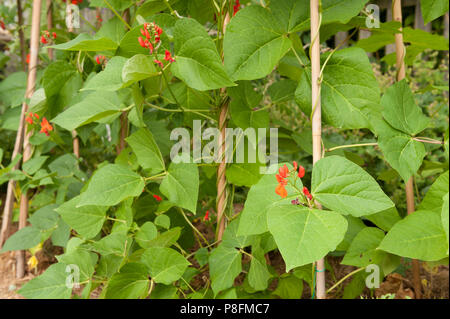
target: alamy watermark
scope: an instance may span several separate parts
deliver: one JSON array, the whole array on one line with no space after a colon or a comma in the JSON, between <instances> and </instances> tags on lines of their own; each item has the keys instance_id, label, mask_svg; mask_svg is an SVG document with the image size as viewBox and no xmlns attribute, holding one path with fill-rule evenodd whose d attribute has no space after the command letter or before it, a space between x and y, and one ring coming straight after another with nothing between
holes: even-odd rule
<instances>
[{"instance_id":1,"label":"alamy watermark","mask_svg":"<svg viewBox=\"0 0 450 319\"><path fill-rule=\"evenodd\" d=\"M191 144L191 135L189 130L185 128L177 128L172 131L170 137L171 141L178 141L173 146L170 153L171 161L175 163L220 163L224 161L227 163L260 163L268 166L269 168L263 166L259 169L261 174L274 174L278 161L278 128L272 128L269 129L261 128L256 129L251 127L244 130L241 128L225 128L225 140L218 128L207 128L202 131L202 121L198 120L193 120L193 135ZM202 141L207 143L203 146Z\"/></svg>"}]
</instances>

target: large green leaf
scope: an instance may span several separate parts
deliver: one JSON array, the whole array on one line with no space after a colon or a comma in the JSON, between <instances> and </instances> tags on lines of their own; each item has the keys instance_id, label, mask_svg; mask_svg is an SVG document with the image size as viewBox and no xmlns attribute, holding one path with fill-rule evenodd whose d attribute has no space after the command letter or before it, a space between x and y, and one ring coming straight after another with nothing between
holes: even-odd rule
<instances>
[{"instance_id":1,"label":"large green leaf","mask_svg":"<svg viewBox=\"0 0 450 319\"><path fill-rule=\"evenodd\" d=\"M114 91L118 90L123 86L122 75L122 70L127 60L125 57L115 56L108 61L104 70L100 72L90 79L82 90L95 90Z\"/></svg>"},{"instance_id":2,"label":"large green leaf","mask_svg":"<svg viewBox=\"0 0 450 319\"><path fill-rule=\"evenodd\" d=\"M56 210L61 216L64 221L73 229L84 238L89 239L95 237L101 229L106 219L106 207L96 206L89 206L77 207L82 196L78 196L61 205Z\"/></svg>"},{"instance_id":3,"label":"large green leaf","mask_svg":"<svg viewBox=\"0 0 450 319\"><path fill-rule=\"evenodd\" d=\"M24 72L16 72L8 75L5 79L0 82L0 100L3 105L8 106L14 107L20 105L24 99L26 90L27 80L27 74Z\"/></svg>"},{"instance_id":4,"label":"large green leaf","mask_svg":"<svg viewBox=\"0 0 450 319\"><path fill-rule=\"evenodd\" d=\"M332 156L321 159L314 167L312 181L312 187L311 194L322 204L332 210L345 215L349 214L356 217L374 214L388 209L394 207L394 203L384 193L378 184L366 171L356 164L343 157L337 156Z\"/></svg>"},{"instance_id":5,"label":"large green leaf","mask_svg":"<svg viewBox=\"0 0 450 319\"><path fill-rule=\"evenodd\" d=\"M241 236L244 235L248 235L261 234L268 231L267 224L267 211L273 206L283 203L289 203L294 200L299 196L297 189L301 189L304 188L300 179L296 179L296 189L289 184L285 187L289 195L284 199L275 193L275 190L278 184L275 174L267 174L262 177L257 184L253 185L248 193L247 198L245 202L244 209L241 213L241 217L237 234ZM293 166L288 165L289 169L291 170Z\"/></svg>"},{"instance_id":6,"label":"large green leaf","mask_svg":"<svg viewBox=\"0 0 450 319\"><path fill-rule=\"evenodd\" d=\"M88 33L81 33L74 39L68 42L56 45L48 46L52 48L60 50L77 51L104 51L108 50L113 51L117 49L118 45L117 43L110 39L105 37L96 39L91 37Z\"/></svg>"},{"instance_id":7,"label":"large green leaf","mask_svg":"<svg viewBox=\"0 0 450 319\"><path fill-rule=\"evenodd\" d=\"M76 68L71 64L65 61L59 61L52 63L45 69L42 81L43 81L43 86L45 90L45 96L48 98L59 93L62 89L66 82L77 73Z\"/></svg>"},{"instance_id":8,"label":"large green leaf","mask_svg":"<svg viewBox=\"0 0 450 319\"><path fill-rule=\"evenodd\" d=\"M241 255L237 249L233 248L227 247L220 245L211 252L209 259L210 276L212 284L211 285L215 295L216 295L221 291L225 290L233 286L234 280L240 273L242 270L241 258L242 259Z\"/></svg>"},{"instance_id":9,"label":"large green leaf","mask_svg":"<svg viewBox=\"0 0 450 319\"><path fill-rule=\"evenodd\" d=\"M378 138L378 144L385 157L386 161L400 174L404 181L408 181L411 176L416 173L421 165L426 153L423 143L417 141L411 136L395 129L382 119L377 121L373 121Z\"/></svg>"},{"instance_id":10,"label":"large green leaf","mask_svg":"<svg viewBox=\"0 0 450 319\"><path fill-rule=\"evenodd\" d=\"M122 79L126 87L136 82L149 78L156 76L160 73L156 68L151 57L147 55L138 54L127 60L123 67L122 74Z\"/></svg>"},{"instance_id":11,"label":"large green leaf","mask_svg":"<svg viewBox=\"0 0 450 319\"><path fill-rule=\"evenodd\" d=\"M27 283L19 290L19 294L29 299L69 299L72 293L72 289L67 287L66 281L71 272L66 272L66 264L58 263L52 265L40 276L33 279Z\"/></svg>"},{"instance_id":12,"label":"large green leaf","mask_svg":"<svg viewBox=\"0 0 450 319\"><path fill-rule=\"evenodd\" d=\"M443 198L443 203L441 217L443 227L446 234L447 240L447 245L449 241L449 193L447 193ZM447 255L448 253L448 248L447 250Z\"/></svg>"},{"instance_id":13,"label":"large green leaf","mask_svg":"<svg viewBox=\"0 0 450 319\"><path fill-rule=\"evenodd\" d=\"M108 164L96 171L89 183L87 190L81 194L81 199L77 207L90 205L105 206L113 206L119 203L126 198L139 196L144 189L145 183L142 177L129 169L128 167L116 164Z\"/></svg>"},{"instance_id":14,"label":"large green leaf","mask_svg":"<svg viewBox=\"0 0 450 319\"><path fill-rule=\"evenodd\" d=\"M449 11L449 2L446 0L421 0L420 5L421 3L421 8L422 14L424 21L424 23L427 23L431 21L436 19L444 14Z\"/></svg>"},{"instance_id":15,"label":"large green leaf","mask_svg":"<svg viewBox=\"0 0 450 319\"><path fill-rule=\"evenodd\" d=\"M99 257L94 253L90 252L85 249L79 247L58 257L57 255L58 262L68 265L72 265L77 267L79 272L79 281L82 282L90 280L95 270L95 266Z\"/></svg>"},{"instance_id":16,"label":"large green leaf","mask_svg":"<svg viewBox=\"0 0 450 319\"><path fill-rule=\"evenodd\" d=\"M79 127L112 115L120 113L123 107L118 97L114 92L99 91L90 94L80 102L70 107L62 113L55 117L52 122L70 131Z\"/></svg>"},{"instance_id":17,"label":"large green leaf","mask_svg":"<svg viewBox=\"0 0 450 319\"><path fill-rule=\"evenodd\" d=\"M158 232L156 226L151 222L145 222L136 233L136 237L135 238L137 243L143 248L148 248L149 246L149 242L150 242L158 236Z\"/></svg>"},{"instance_id":18,"label":"large green leaf","mask_svg":"<svg viewBox=\"0 0 450 319\"><path fill-rule=\"evenodd\" d=\"M184 257L173 249L162 247L154 247L152 248L146 249L141 258L142 262L148 267L151 277L156 283L160 283L168 285L181 278L182 275L190 264Z\"/></svg>"},{"instance_id":19,"label":"large green leaf","mask_svg":"<svg viewBox=\"0 0 450 319\"><path fill-rule=\"evenodd\" d=\"M120 271L112 276L108 283L105 298L110 299L136 299L145 297L149 290L149 285L148 272L146 267L139 263L128 263L121 268Z\"/></svg>"},{"instance_id":20,"label":"large green leaf","mask_svg":"<svg viewBox=\"0 0 450 319\"><path fill-rule=\"evenodd\" d=\"M433 184L428 190L424 198L417 209L419 210L437 211L440 212L443 205L443 196L449 192L449 171L447 171L440 175Z\"/></svg>"},{"instance_id":21,"label":"large green leaf","mask_svg":"<svg viewBox=\"0 0 450 319\"><path fill-rule=\"evenodd\" d=\"M364 128L370 127L368 119L368 114L375 111L380 111L379 103L380 99L380 92L378 84L373 72L372 67L364 50L355 47L336 51L329 60L324 69L321 94L322 98L322 108L325 121L334 127L347 129ZM311 86L311 70L308 66L301 76L299 85L296 91L296 102L305 113L309 115L312 109ZM327 54L321 56L322 64L327 58Z\"/></svg>"},{"instance_id":22,"label":"large green leaf","mask_svg":"<svg viewBox=\"0 0 450 319\"><path fill-rule=\"evenodd\" d=\"M184 81L188 86L201 91L216 89L234 85L226 73L214 43L202 25L192 19L185 18L177 21L175 25L174 31L176 62L173 63L171 69L174 75Z\"/></svg>"},{"instance_id":23,"label":"large green leaf","mask_svg":"<svg viewBox=\"0 0 450 319\"><path fill-rule=\"evenodd\" d=\"M446 234L442 225L441 214L442 213L438 212L420 210L415 212L396 224L389 232L381 243L379 249L404 257L413 258L426 261L435 261L440 260L448 256L448 243Z\"/></svg>"},{"instance_id":24,"label":"large green leaf","mask_svg":"<svg viewBox=\"0 0 450 319\"><path fill-rule=\"evenodd\" d=\"M167 174L161 184L160 189L161 193L166 196L169 200L171 202L194 213L196 213L199 188L199 174L197 165L193 163L171 163L168 170Z\"/></svg>"},{"instance_id":25,"label":"large green leaf","mask_svg":"<svg viewBox=\"0 0 450 319\"><path fill-rule=\"evenodd\" d=\"M381 100L381 105L384 107L383 114L384 119L393 127L398 130L410 135L416 135L425 129L429 124L429 119L423 114L421 109L416 105L413 94L405 79L396 83L387 89Z\"/></svg>"},{"instance_id":26,"label":"large green leaf","mask_svg":"<svg viewBox=\"0 0 450 319\"><path fill-rule=\"evenodd\" d=\"M251 80L264 77L271 72L278 62L287 52L290 48L292 44L286 35L282 23L286 23L285 21L281 22L267 9L257 6L250 6L241 10L231 20L227 27L224 39L224 57L225 67L228 73L233 80ZM275 3L282 2L286 1L276 1Z\"/></svg>"},{"instance_id":27,"label":"large green leaf","mask_svg":"<svg viewBox=\"0 0 450 319\"><path fill-rule=\"evenodd\" d=\"M342 261L342 264L355 266L360 267L364 267L370 264L380 264L387 253L377 249L383 239L385 235L383 231L377 228L371 227L366 227L359 232L353 240L347 252Z\"/></svg>"},{"instance_id":28,"label":"large green leaf","mask_svg":"<svg viewBox=\"0 0 450 319\"><path fill-rule=\"evenodd\" d=\"M347 222L345 218L339 214L334 212L307 208L302 206L294 205L278 205L269 209L267 216L267 222L270 233L272 234L286 264L286 271L311 263L322 258L328 253L335 250L337 246L343 239L347 229Z\"/></svg>"},{"instance_id":29,"label":"large green leaf","mask_svg":"<svg viewBox=\"0 0 450 319\"><path fill-rule=\"evenodd\" d=\"M267 267L266 261L263 249L259 245L252 245L252 258L250 263L250 267L248 275L248 280L251 287L257 291L265 290L268 286L268 282L271 277L271 275Z\"/></svg>"},{"instance_id":30,"label":"large green leaf","mask_svg":"<svg viewBox=\"0 0 450 319\"><path fill-rule=\"evenodd\" d=\"M41 232L37 227L28 226L30 227L25 227L16 232L10 237L7 240L4 244L0 252L3 252L15 250L22 250L32 248L39 244L41 241Z\"/></svg>"},{"instance_id":31,"label":"large green leaf","mask_svg":"<svg viewBox=\"0 0 450 319\"><path fill-rule=\"evenodd\" d=\"M156 174L164 170L165 170L165 165L160 151L154 139L152 134L148 129L142 128L127 138L126 140L136 155L139 163L144 169L151 169L152 174Z\"/></svg>"}]
</instances>

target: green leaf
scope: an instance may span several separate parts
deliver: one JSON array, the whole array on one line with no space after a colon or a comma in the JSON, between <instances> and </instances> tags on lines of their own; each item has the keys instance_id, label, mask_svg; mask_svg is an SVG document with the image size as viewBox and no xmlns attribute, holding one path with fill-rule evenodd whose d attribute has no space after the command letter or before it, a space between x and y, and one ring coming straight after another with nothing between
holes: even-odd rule
<instances>
[{"instance_id":1,"label":"green leaf","mask_svg":"<svg viewBox=\"0 0 450 319\"><path fill-rule=\"evenodd\" d=\"M396 83L387 89L381 100L381 104L384 108L383 112L383 116L390 125L396 129L410 135L416 135L425 129L429 124L430 120L423 114L421 109L416 105L413 94L405 79Z\"/></svg>"},{"instance_id":2,"label":"green leaf","mask_svg":"<svg viewBox=\"0 0 450 319\"><path fill-rule=\"evenodd\" d=\"M297 82L289 79L282 79L279 81L277 81L269 87L268 92L273 103L280 103L290 101L294 99L297 86Z\"/></svg>"},{"instance_id":3,"label":"green leaf","mask_svg":"<svg viewBox=\"0 0 450 319\"><path fill-rule=\"evenodd\" d=\"M118 97L114 92L99 91L90 94L80 102L70 107L62 113L61 113L51 121L69 131L71 131L79 127L102 119L103 118L120 113L123 107Z\"/></svg>"},{"instance_id":4,"label":"green leaf","mask_svg":"<svg viewBox=\"0 0 450 319\"><path fill-rule=\"evenodd\" d=\"M390 209L364 217L366 219L370 221L376 225L378 227L385 231L389 231L401 218L396 208L392 207Z\"/></svg>"},{"instance_id":5,"label":"green leaf","mask_svg":"<svg viewBox=\"0 0 450 319\"><path fill-rule=\"evenodd\" d=\"M232 18L227 27L224 39L224 60L225 68L227 72L233 80L252 80L264 77L272 71L279 61L288 51L292 44L286 35L281 24L269 10L258 6L250 6L240 10L236 16Z\"/></svg>"},{"instance_id":6,"label":"green leaf","mask_svg":"<svg viewBox=\"0 0 450 319\"><path fill-rule=\"evenodd\" d=\"M425 261L436 261L447 257L448 245L446 234L442 226L441 213L438 212L419 210L408 216L396 224L389 232L381 243L379 249L386 251L399 256L417 259Z\"/></svg>"},{"instance_id":7,"label":"green leaf","mask_svg":"<svg viewBox=\"0 0 450 319\"><path fill-rule=\"evenodd\" d=\"M133 299L144 298L147 294L149 290L149 280L147 274L147 270L145 266L139 263L128 263L121 268L120 271L112 276L108 283L105 298L108 299Z\"/></svg>"},{"instance_id":8,"label":"green leaf","mask_svg":"<svg viewBox=\"0 0 450 319\"><path fill-rule=\"evenodd\" d=\"M342 264L355 266L360 267L364 267L370 264L380 264L385 256L386 253L377 249L383 239L385 235L383 231L377 228L373 227L366 227L359 232L353 240L347 252L342 261Z\"/></svg>"},{"instance_id":9,"label":"green leaf","mask_svg":"<svg viewBox=\"0 0 450 319\"><path fill-rule=\"evenodd\" d=\"M221 291L225 290L233 286L234 280L242 271L241 259L242 259L241 255L237 249L233 248L227 247L220 245L211 252L209 259L210 277L212 284L211 285L215 295L216 295Z\"/></svg>"},{"instance_id":10,"label":"green leaf","mask_svg":"<svg viewBox=\"0 0 450 319\"><path fill-rule=\"evenodd\" d=\"M272 207L284 203L289 203L294 200L299 196L297 188L298 189L302 189L303 185L300 179L296 179L296 189L289 184L286 187L288 194L287 198L283 199L274 192L278 184L275 174L267 174L262 177L257 184L253 185L248 193L248 194L241 216L237 234L241 236L244 235L248 235L261 234L268 231L267 224L267 211ZM291 170L292 166L287 164L288 168ZM282 166L283 164L278 165Z\"/></svg>"},{"instance_id":11,"label":"green leaf","mask_svg":"<svg viewBox=\"0 0 450 319\"><path fill-rule=\"evenodd\" d=\"M6 240L1 251L2 252L18 250L23 250L32 248L38 245L41 241L41 232L37 227L28 226L30 227L25 227L19 230Z\"/></svg>"},{"instance_id":12,"label":"green leaf","mask_svg":"<svg viewBox=\"0 0 450 319\"><path fill-rule=\"evenodd\" d=\"M363 222L360 218L356 218L350 215L344 217L346 218L348 225L347 230L343 240L338 246L336 250L339 251L347 251L355 237L362 229L366 228L365 224Z\"/></svg>"},{"instance_id":13,"label":"green leaf","mask_svg":"<svg viewBox=\"0 0 450 319\"><path fill-rule=\"evenodd\" d=\"M32 175L38 171L49 157L50 156L36 156L29 160L24 163L23 163L22 167L23 171L30 175Z\"/></svg>"},{"instance_id":14,"label":"green leaf","mask_svg":"<svg viewBox=\"0 0 450 319\"><path fill-rule=\"evenodd\" d=\"M69 299L72 293L72 289L66 286L66 281L71 272L66 272L66 264L57 263L52 265L41 275L28 282L19 290L19 294L29 299Z\"/></svg>"},{"instance_id":15,"label":"green leaf","mask_svg":"<svg viewBox=\"0 0 450 319\"><path fill-rule=\"evenodd\" d=\"M420 5L425 25L426 24L431 21L436 19L444 14L449 11L449 2L445 0L421 0Z\"/></svg>"},{"instance_id":16,"label":"green leaf","mask_svg":"<svg viewBox=\"0 0 450 319\"><path fill-rule=\"evenodd\" d=\"M129 86L136 82L149 78L153 77L158 75L159 73L154 64L151 56L140 54L138 54L127 60L123 67L122 74L122 80L125 86Z\"/></svg>"},{"instance_id":17,"label":"green leaf","mask_svg":"<svg viewBox=\"0 0 450 319\"><path fill-rule=\"evenodd\" d=\"M442 223L447 239L447 245L449 241L449 193L447 193L443 198L444 204L443 202L441 217ZM448 247L447 249L447 255L448 253Z\"/></svg>"},{"instance_id":18,"label":"green leaf","mask_svg":"<svg viewBox=\"0 0 450 319\"><path fill-rule=\"evenodd\" d=\"M203 26L193 19L184 18L177 21L175 25L174 31L176 62L172 63L171 70L174 75L184 81L188 86L200 91L211 90L235 85L229 78L223 66L215 45Z\"/></svg>"},{"instance_id":19,"label":"green leaf","mask_svg":"<svg viewBox=\"0 0 450 319\"><path fill-rule=\"evenodd\" d=\"M337 156L331 156L322 159L316 163L313 170L311 194L323 205L332 210L345 215L349 214L356 217L374 214L388 209L394 207L394 203L384 193L378 184L366 171L356 164L343 157Z\"/></svg>"},{"instance_id":20,"label":"green leaf","mask_svg":"<svg viewBox=\"0 0 450 319\"><path fill-rule=\"evenodd\" d=\"M127 230L118 230L103 238L99 241L93 243L92 245L94 249L98 252L103 255L113 254L119 256L125 256L127 250L129 250L132 245L133 241L127 234Z\"/></svg>"},{"instance_id":21,"label":"green leaf","mask_svg":"<svg viewBox=\"0 0 450 319\"><path fill-rule=\"evenodd\" d=\"M226 171L226 177L228 183L233 184L237 186L245 186L250 187L258 182L261 177L260 171L261 165L257 163L234 163L229 166Z\"/></svg>"},{"instance_id":22,"label":"green leaf","mask_svg":"<svg viewBox=\"0 0 450 319\"><path fill-rule=\"evenodd\" d=\"M184 257L173 249L162 247L154 247L152 248L146 249L142 256L142 261L149 269L151 277L156 283L160 283L168 285L181 278L182 275L190 264Z\"/></svg>"},{"instance_id":23,"label":"green leaf","mask_svg":"<svg viewBox=\"0 0 450 319\"><path fill-rule=\"evenodd\" d=\"M248 275L248 280L251 287L257 291L261 291L267 289L269 279L272 277L267 267L264 251L262 249L259 244L257 245L252 245L252 258L250 263L250 267Z\"/></svg>"},{"instance_id":24,"label":"green leaf","mask_svg":"<svg viewBox=\"0 0 450 319\"><path fill-rule=\"evenodd\" d=\"M428 190L424 198L420 204L417 210L422 210L435 211L440 212L443 205L443 196L449 192L449 171L447 171L440 175L433 184Z\"/></svg>"},{"instance_id":25,"label":"green leaf","mask_svg":"<svg viewBox=\"0 0 450 319\"><path fill-rule=\"evenodd\" d=\"M0 100L5 106L12 107L20 105L24 99L26 90L27 80L27 74L24 72L15 72L8 75L5 79L0 82Z\"/></svg>"},{"instance_id":26,"label":"green leaf","mask_svg":"<svg viewBox=\"0 0 450 319\"><path fill-rule=\"evenodd\" d=\"M267 222L269 230L273 236L277 245L286 264L286 271L311 263L322 258L328 253L335 250L337 246L343 239L347 229L347 221L339 214L334 212L307 208L302 206L294 205L279 205L270 208L267 214Z\"/></svg>"},{"instance_id":27,"label":"green leaf","mask_svg":"<svg viewBox=\"0 0 450 319\"><path fill-rule=\"evenodd\" d=\"M94 90L115 91L119 90L123 86L122 75L122 71L127 60L125 57L115 56L108 61L104 70L98 73L90 79L82 90Z\"/></svg>"},{"instance_id":28,"label":"green leaf","mask_svg":"<svg viewBox=\"0 0 450 319\"><path fill-rule=\"evenodd\" d=\"M133 150L137 157L138 161L142 168L147 169L151 169L152 174L156 174L160 172L165 170L165 165L160 151L158 146L155 141L152 134L148 129L142 128L137 131L127 138L125 139Z\"/></svg>"},{"instance_id":29,"label":"green leaf","mask_svg":"<svg viewBox=\"0 0 450 319\"><path fill-rule=\"evenodd\" d=\"M53 63L52 63L45 69L42 81L43 81L43 86L45 90L45 96L48 98L52 96L56 95L61 91L63 87L70 78L76 75L77 71L75 67L69 63L64 61L58 61Z\"/></svg>"},{"instance_id":30,"label":"green leaf","mask_svg":"<svg viewBox=\"0 0 450 319\"><path fill-rule=\"evenodd\" d=\"M53 229L57 225L59 217L59 216L54 210L57 205L53 204L52 205L48 205L41 208L32 214L32 215L29 219L29 220L33 227L34 227L40 230L49 230Z\"/></svg>"},{"instance_id":31,"label":"green leaf","mask_svg":"<svg viewBox=\"0 0 450 319\"><path fill-rule=\"evenodd\" d=\"M66 253L57 257L58 261L63 264L77 266L79 271L79 281L82 282L90 280L95 270L95 266L99 257L94 253L86 250L82 248L78 248L74 250Z\"/></svg>"},{"instance_id":32,"label":"green leaf","mask_svg":"<svg viewBox=\"0 0 450 319\"><path fill-rule=\"evenodd\" d=\"M393 128L383 120L373 122L378 138L378 144L385 157L386 161L397 171L404 181L408 181L411 176L417 172L421 165L426 153L423 143L416 141L409 135L403 133Z\"/></svg>"},{"instance_id":33,"label":"green leaf","mask_svg":"<svg viewBox=\"0 0 450 319\"><path fill-rule=\"evenodd\" d=\"M93 206L89 206L77 207L82 197L78 196L66 202L57 208L56 212L60 214L63 220L73 229L84 238L89 239L95 237L100 231L106 219L106 213L107 207Z\"/></svg>"},{"instance_id":34,"label":"green leaf","mask_svg":"<svg viewBox=\"0 0 450 319\"><path fill-rule=\"evenodd\" d=\"M175 244L179 238L181 234L181 228L179 227L175 227L161 234L160 234L154 239L149 242L148 243L147 247L169 247Z\"/></svg>"},{"instance_id":35,"label":"green leaf","mask_svg":"<svg viewBox=\"0 0 450 319\"><path fill-rule=\"evenodd\" d=\"M196 212L199 188L199 174L197 165L193 163L173 163L170 164L167 174L161 184L160 189L161 193L169 199L169 201L177 205L190 211L195 214Z\"/></svg>"},{"instance_id":36,"label":"green leaf","mask_svg":"<svg viewBox=\"0 0 450 319\"><path fill-rule=\"evenodd\" d=\"M160 215L155 218L154 223L157 226L159 226L165 229L169 229L170 227L170 218L166 215Z\"/></svg>"},{"instance_id":37,"label":"green leaf","mask_svg":"<svg viewBox=\"0 0 450 319\"><path fill-rule=\"evenodd\" d=\"M92 38L89 34L85 33L81 33L74 39L68 42L56 45L49 46L49 48L52 48L60 50L77 51L112 51L117 50L118 44L112 40L108 38L100 38L96 39Z\"/></svg>"},{"instance_id":38,"label":"green leaf","mask_svg":"<svg viewBox=\"0 0 450 319\"><path fill-rule=\"evenodd\" d=\"M380 111L379 103L380 99L380 91L378 83L373 73L372 67L366 54L362 49L354 47L340 50L333 54L326 65L323 75L322 89L321 94L323 115L326 122L337 128L349 129L364 128L370 127L368 119L368 114L375 111ZM304 113L308 115L311 114L312 107L311 88L311 70L308 66L302 74L296 93L296 101ZM321 55L321 63L323 64L329 55Z\"/></svg>"},{"instance_id":39,"label":"green leaf","mask_svg":"<svg viewBox=\"0 0 450 319\"><path fill-rule=\"evenodd\" d=\"M136 236L135 238L137 243L143 248L147 248L149 247L148 242L149 242L157 237L158 233L156 226L151 222L146 222L146 223L142 225L138 231L136 232Z\"/></svg>"},{"instance_id":40,"label":"green leaf","mask_svg":"<svg viewBox=\"0 0 450 319\"><path fill-rule=\"evenodd\" d=\"M303 280L302 280L291 274L283 274L278 280L278 285L276 289L273 293L274 295L278 296L282 299L301 299L303 291Z\"/></svg>"},{"instance_id":41,"label":"green leaf","mask_svg":"<svg viewBox=\"0 0 450 319\"><path fill-rule=\"evenodd\" d=\"M106 206L112 206L116 205L126 198L139 196L144 189L145 183L142 177L129 169L128 167L115 164L108 164L96 171L91 180L86 191L81 194L81 199L78 205L78 207L89 205Z\"/></svg>"}]
</instances>

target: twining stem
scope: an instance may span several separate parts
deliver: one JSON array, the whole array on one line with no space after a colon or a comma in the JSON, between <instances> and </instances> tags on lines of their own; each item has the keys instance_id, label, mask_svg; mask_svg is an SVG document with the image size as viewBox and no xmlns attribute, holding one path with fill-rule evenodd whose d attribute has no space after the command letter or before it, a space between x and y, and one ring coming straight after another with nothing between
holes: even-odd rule
<instances>
[{"instance_id":1,"label":"twining stem","mask_svg":"<svg viewBox=\"0 0 450 319\"><path fill-rule=\"evenodd\" d=\"M327 149L326 148L326 152L330 152L341 149L352 148L357 147L372 146L376 146L379 144L377 143L361 143L361 144L343 145Z\"/></svg>"},{"instance_id":2,"label":"twining stem","mask_svg":"<svg viewBox=\"0 0 450 319\"><path fill-rule=\"evenodd\" d=\"M200 231L194 226L186 215L183 209L182 208L178 208L178 209L184 218L190 226L200 237L206 244L207 245L209 245L209 243ZM204 247L202 246L201 246L202 248Z\"/></svg>"},{"instance_id":3,"label":"twining stem","mask_svg":"<svg viewBox=\"0 0 450 319\"><path fill-rule=\"evenodd\" d=\"M166 172L164 172L153 176L144 178L144 180L145 182L161 178L162 177L167 175L168 173Z\"/></svg>"},{"instance_id":4,"label":"twining stem","mask_svg":"<svg viewBox=\"0 0 450 319\"><path fill-rule=\"evenodd\" d=\"M111 5L108 0L104 0L105 3L109 8L122 22L130 31L131 29L131 27L123 18Z\"/></svg>"},{"instance_id":5,"label":"twining stem","mask_svg":"<svg viewBox=\"0 0 450 319\"><path fill-rule=\"evenodd\" d=\"M252 255L241 248L240 247L239 252L248 256L252 259L253 259L253 256Z\"/></svg>"},{"instance_id":6,"label":"twining stem","mask_svg":"<svg viewBox=\"0 0 450 319\"><path fill-rule=\"evenodd\" d=\"M403 33L401 32L395 34L396 57L397 79L395 80L399 81L403 80L406 76L406 68L404 59L405 57L405 51L406 49L403 40ZM415 210L414 185L414 177L412 176L406 183L405 187L407 207L407 211L408 215L412 214ZM416 259L412 259L413 269L413 277L414 289L417 299L420 299L422 294L422 285L420 275L420 262ZM402 25L402 7L401 0L394 0L392 4L393 12L393 17L395 21L400 22L400 25ZM402 28L399 29L402 31Z\"/></svg>"},{"instance_id":7,"label":"twining stem","mask_svg":"<svg viewBox=\"0 0 450 319\"><path fill-rule=\"evenodd\" d=\"M440 145L443 145L444 143L445 142L440 141L425 137L414 137L413 140L424 143Z\"/></svg>"},{"instance_id":8,"label":"twining stem","mask_svg":"<svg viewBox=\"0 0 450 319\"><path fill-rule=\"evenodd\" d=\"M361 271L366 269L366 267L361 267L363 268L359 268L352 272L348 274L338 281L337 283L327 290L327 294L329 293L337 287L347 279L352 276Z\"/></svg>"}]
</instances>

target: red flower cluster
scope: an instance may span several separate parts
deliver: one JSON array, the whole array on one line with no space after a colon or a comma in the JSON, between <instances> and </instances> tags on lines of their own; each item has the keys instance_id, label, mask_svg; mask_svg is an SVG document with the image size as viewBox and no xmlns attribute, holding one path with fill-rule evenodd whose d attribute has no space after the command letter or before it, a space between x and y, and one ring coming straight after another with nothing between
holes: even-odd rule
<instances>
[{"instance_id":1,"label":"red flower cluster","mask_svg":"<svg viewBox=\"0 0 450 319\"><path fill-rule=\"evenodd\" d=\"M153 196L158 202L162 201L162 198L158 195L153 195Z\"/></svg>"},{"instance_id":2,"label":"red flower cluster","mask_svg":"<svg viewBox=\"0 0 450 319\"><path fill-rule=\"evenodd\" d=\"M304 187L303 190L304 195L310 200L312 200L312 196L309 191L307 187Z\"/></svg>"},{"instance_id":3,"label":"red flower cluster","mask_svg":"<svg viewBox=\"0 0 450 319\"><path fill-rule=\"evenodd\" d=\"M288 178L290 173L291 173L288 168L287 165L283 165L283 166L279 168L279 172L280 173L276 174L276 177L278 184L275 190L275 193L283 198L287 198L287 191L284 187L288 184L287 179ZM292 172L296 173L297 177L302 178L305 176L305 168L297 163L295 160L293 163L294 170ZM306 186L303 191L303 192L311 201L312 197L310 193L308 192ZM307 192L306 194L305 192L305 188Z\"/></svg>"},{"instance_id":4,"label":"red flower cluster","mask_svg":"<svg viewBox=\"0 0 450 319\"><path fill-rule=\"evenodd\" d=\"M37 121L39 119L39 115L35 113L29 113L25 120L31 125L34 123L33 117L36 118Z\"/></svg>"},{"instance_id":5,"label":"red flower cluster","mask_svg":"<svg viewBox=\"0 0 450 319\"><path fill-rule=\"evenodd\" d=\"M239 0L236 0L235 5L233 7L233 16L237 14L236 13L240 10L241 5Z\"/></svg>"},{"instance_id":6,"label":"red flower cluster","mask_svg":"<svg viewBox=\"0 0 450 319\"><path fill-rule=\"evenodd\" d=\"M53 127L52 126L44 116L40 124L41 128L40 133L45 133L48 137L50 131L53 131ZM30 125L37 124L39 119L40 118L38 114L34 113L29 113L25 119L26 122Z\"/></svg>"},{"instance_id":7,"label":"red flower cluster","mask_svg":"<svg viewBox=\"0 0 450 319\"><path fill-rule=\"evenodd\" d=\"M97 64L100 64L98 65L105 63L106 61L106 57L102 55L97 55L95 59Z\"/></svg>"},{"instance_id":8,"label":"red flower cluster","mask_svg":"<svg viewBox=\"0 0 450 319\"><path fill-rule=\"evenodd\" d=\"M144 39L142 36L138 37L139 44L144 48L146 48L150 50L150 54L153 54L155 47L157 47L160 42L160 38L163 31L159 26L153 23L144 23L144 28L140 30L142 35L146 38Z\"/></svg>"},{"instance_id":9,"label":"red flower cluster","mask_svg":"<svg viewBox=\"0 0 450 319\"><path fill-rule=\"evenodd\" d=\"M209 210L207 210L204 217L204 221L209 221L210 219L209 214L210 214Z\"/></svg>"},{"instance_id":10,"label":"red flower cluster","mask_svg":"<svg viewBox=\"0 0 450 319\"><path fill-rule=\"evenodd\" d=\"M49 132L52 131L53 131L53 129L52 125L48 122L46 118L44 117L42 120L41 124L41 128L40 133L45 133L47 137L48 135L49 137Z\"/></svg>"},{"instance_id":11,"label":"red flower cluster","mask_svg":"<svg viewBox=\"0 0 450 319\"><path fill-rule=\"evenodd\" d=\"M51 36L50 33L48 30L45 30L43 35L41 36L41 40L40 40L42 44L46 44L50 42L55 39L56 39L57 36L55 32L52 32Z\"/></svg>"}]
</instances>

